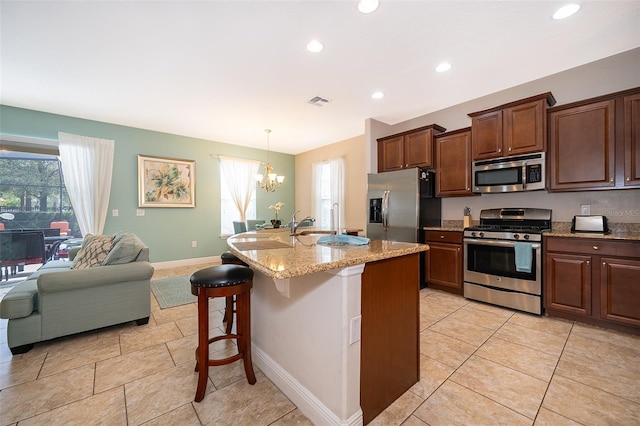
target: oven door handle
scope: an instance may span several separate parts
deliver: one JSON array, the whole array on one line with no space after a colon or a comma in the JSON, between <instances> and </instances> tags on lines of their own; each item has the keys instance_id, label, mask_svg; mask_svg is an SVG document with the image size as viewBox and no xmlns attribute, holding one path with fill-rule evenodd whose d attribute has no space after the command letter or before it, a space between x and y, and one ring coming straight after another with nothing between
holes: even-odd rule
<instances>
[{"instance_id":1,"label":"oven door handle","mask_svg":"<svg viewBox=\"0 0 640 426\"><path fill-rule=\"evenodd\" d=\"M514 247L516 242L525 242L531 244L532 248L536 249L540 249L540 244L535 242L519 241L512 241L490 240L478 239L468 238L464 238L464 244L467 245L471 243L481 245L485 245L503 247Z\"/></svg>"}]
</instances>

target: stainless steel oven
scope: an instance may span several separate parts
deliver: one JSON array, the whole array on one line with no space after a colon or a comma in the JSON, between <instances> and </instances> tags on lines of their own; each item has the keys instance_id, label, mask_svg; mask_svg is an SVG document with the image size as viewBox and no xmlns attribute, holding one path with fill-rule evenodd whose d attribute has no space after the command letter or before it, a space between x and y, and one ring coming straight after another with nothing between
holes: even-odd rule
<instances>
[{"instance_id":1,"label":"stainless steel oven","mask_svg":"<svg viewBox=\"0 0 640 426\"><path fill-rule=\"evenodd\" d=\"M490 209L481 211L479 227L464 229L464 297L537 314L542 314L542 230L551 228L551 211L544 209Z\"/></svg>"}]
</instances>

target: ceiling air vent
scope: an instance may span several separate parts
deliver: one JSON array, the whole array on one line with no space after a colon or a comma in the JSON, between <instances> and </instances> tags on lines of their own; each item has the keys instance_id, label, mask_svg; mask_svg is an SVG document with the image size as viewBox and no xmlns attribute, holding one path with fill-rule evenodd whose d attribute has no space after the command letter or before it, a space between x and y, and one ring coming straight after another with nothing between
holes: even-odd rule
<instances>
[{"instance_id":1,"label":"ceiling air vent","mask_svg":"<svg viewBox=\"0 0 640 426\"><path fill-rule=\"evenodd\" d=\"M319 96L316 96L314 97L307 102L310 104L315 105L320 107L330 102L330 100Z\"/></svg>"}]
</instances>

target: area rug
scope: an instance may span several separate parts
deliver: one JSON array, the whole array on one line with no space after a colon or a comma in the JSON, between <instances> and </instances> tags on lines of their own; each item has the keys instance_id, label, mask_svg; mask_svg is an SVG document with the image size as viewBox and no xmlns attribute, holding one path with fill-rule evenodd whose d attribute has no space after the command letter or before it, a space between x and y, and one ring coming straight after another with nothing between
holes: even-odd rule
<instances>
[{"instance_id":1,"label":"area rug","mask_svg":"<svg viewBox=\"0 0 640 426\"><path fill-rule=\"evenodd\" d=\"M197 298L191 294L191 287L188 275L177 277L167 278L151 281L151 289L161 309L171 308L177 306L196 302Z\"/></svg>"}]
</instances>

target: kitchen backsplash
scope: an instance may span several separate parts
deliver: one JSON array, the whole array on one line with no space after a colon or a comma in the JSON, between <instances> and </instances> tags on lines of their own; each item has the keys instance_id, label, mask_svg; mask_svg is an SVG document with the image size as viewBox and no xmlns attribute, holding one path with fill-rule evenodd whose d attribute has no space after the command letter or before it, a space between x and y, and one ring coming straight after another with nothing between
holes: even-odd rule
<instances>
[{"instance_id":1,"label":"kitchen backsplash","mask_svg":"<svg viewBox=\"0 0 640 426\"><path fill-rule=\"evenodd\" d=\"M443 224L448 221L462 221L464 208L468 206L471 210L472 221L477 221L481 210L491 208L526 207L543 208L552 209L552 222L572 222L573 216L581 214L581 205L590 205L590 215L603 215L607 217L610 227L615 223L623 223L636 224L640 223L640 190L636 189L623 190L591 191L563 193L549 193L545 191L535 191L514 193L486 194L479 196L442 198L442 214Z\"/></svg>"}]
</instances>

